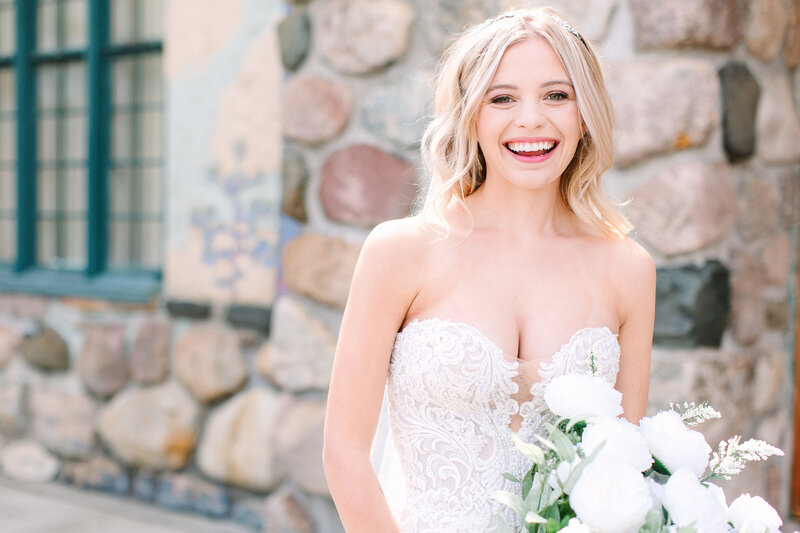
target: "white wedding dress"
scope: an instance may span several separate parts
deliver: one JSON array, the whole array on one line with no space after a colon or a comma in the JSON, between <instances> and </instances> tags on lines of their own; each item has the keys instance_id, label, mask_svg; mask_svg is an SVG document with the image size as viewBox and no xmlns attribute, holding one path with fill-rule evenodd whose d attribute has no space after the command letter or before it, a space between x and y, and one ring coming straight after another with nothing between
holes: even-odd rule
<instances>
[{"instance_id":1,"label":"white wedding dress","mask_svg":"<svg viewBox=\"0 0 800 533\"><path fill-rule=\"evenodd\" d=\"M615 334L606 327L588 327L577 331L548 362L539 367L540 380L530 388L531 399L520 404L511 397L519 390L514 380L518 371L518 361L506 359L498 346L473 326L462 322L433 318L412 321L397 335L392 354L387 385L388 408L391 431L388 442L394 441L401 473L387 465L386 456L378 468L384 485L388 475L402 476L405 502L398 518L403 533L491 532L497 530L497 514L502 515L509 524L518 526L519 522L511 511L491 497L495 490L519 491L519 485L504 478L503 473L510 473L521 479L531 464L512 444L511 418L518 413L522 420L518 434L525 442L533 442L536 434L546 435L544 423L555 418L548 412L542 392L554 377L568 373L592 374L590 358L593 354L594 373L614 384L618 372L620 348Z\"/></svg>"}]
</instances>

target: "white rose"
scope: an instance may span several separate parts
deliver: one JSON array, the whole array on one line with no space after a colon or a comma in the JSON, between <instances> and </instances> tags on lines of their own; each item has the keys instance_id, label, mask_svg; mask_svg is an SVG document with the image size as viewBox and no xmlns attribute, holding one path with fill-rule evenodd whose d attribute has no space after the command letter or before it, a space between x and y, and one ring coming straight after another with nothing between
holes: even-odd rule
<instances>
[{"instance_id":1,"label":"white rose","mask_svg":"<svg viewBox=\"0 0 800 533\"><path fill-rule=\"evenodd\" d=\"M621 400L621 393L615 390L612 385L598 376L571 374L572 373L555 377L544 390L544 398L550 410L559 417L572 419L581 416L592 418L597 417L616 417L622 413Z\"/></svg>"},{"instance_id":2,"label":"white rose","mask_svg":"<svg viewBox=\"0 0 800 533\"><path fill-rule=\"evenodd\" d=\"M576 454L575 459L571 462L565 461L561 461L554 470L551 471L548 478L548 484L554 489L558 489L564 485L572 472L581 462L583 459Z\"/></svg>"},{"instance_id":3,"label":"white rose","mask_svg":"<svg viewBox=\"0 0 800 533\"><path fill-rule=\"evenodd\" d=\"M711 449L704 437L700 432L688 429L683 422L680 415L673 411L662 411L652 417L642 418L639 424L640 431L653 455L664 464L669 471L673 473L682 467L687 467L699 478L707 467Z\"/></svg>"},{"instance_id":4,"label":"white rose","mask_svg":"<svg viewBox=\"0 0 800 533\"><path fill-rule=\"evenodd\" d=\"M561 533L592 533L589 527L582 523L576 518L571 518L568 523L566 527L560 530Z\"/></svg>"},{"instance_id":5,"label":"white rose","mask_svg":"<svg viewBox=\"0 0 800 533\"><path fill-rule=\"evenodd\" d=\"M651 510L652 502L647 483L640 472L628 465L610 461L594 459L582 472L569 497L570 504L579 519L595 533L636 533L645 522L647 514Z\"/></svg>"},{"instance_id":6,"label":"white rose","mask_svg":"<svg viewBox=\"0 0 800 533\"><path fill-rule=\"evenodd\" d=\"M680 468L671 475L664 487L663 504L677 526L682 527L692 526L696 531L704 533L728 533L726 510L714 490L703 486L691 470L684 468Z\"/></svg>"},{"instance_id":7,"label":"white rose","mask_svg":"<svg viewBox=\"0 0 800 533\"><path fill-rule=\"evenodd\" d=\"M778 533L783 521L773 507L762 498L758 496L752 497L748 494L743 494L733 501L728 510L728 519L734 526L735 530L739 533Z\"/></svg>"},{"instance_id":8,"label":"white rose","mask_svg":"<svg viewBox=\"0 0 800 533\"><path fill-rule=\"evenodd\" d=\"M640 433L638 427L621 418L602 418L588 425L583 432L580 446L587 455L591 454L604 440L605 444L599 453L597 458L625 463L641 472L649 468L652 464L653 460L646 442Z\"/></svg>"}]
</instances>

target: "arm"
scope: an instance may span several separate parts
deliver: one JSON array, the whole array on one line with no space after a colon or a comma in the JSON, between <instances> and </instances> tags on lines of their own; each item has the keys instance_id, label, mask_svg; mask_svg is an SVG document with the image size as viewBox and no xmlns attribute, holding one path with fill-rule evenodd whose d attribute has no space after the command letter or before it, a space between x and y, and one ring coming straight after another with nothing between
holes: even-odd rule
<instances>
[{"instance_id":1,"label":"arm","mask_svg":"<svg viewBox=\"0 0 800 533\"><path fill-rule=\"evenodd\" d=\"M621 350L620 361L620 369L615 386L622 394L623 415L628 420L636 424L645 414L648 394L650 373L650 361L654 324L656 280L656 270L652 259L646 250L634 242L626 239L626 249L624 255L616 265L622 313L622 321L618 338Z\"/></svg>"},{"instance_id":2,"label":"arm","mask_svg":"<svg viewBox=\"0 0 800 533\"><path fill-rule=\"evenodd\" d=\"M364 532L399 532L370 461L370 452L380 411L391 353L396 333L402 324L408 308L416 293L411 275L402 268L414 254L407 246L409 240L408 221L393 221L376 227L364 243L355 271L339 335L328 398L324 438L323 463L330 491L346 531L353 533Z\"/></svg>"}]
</instances>

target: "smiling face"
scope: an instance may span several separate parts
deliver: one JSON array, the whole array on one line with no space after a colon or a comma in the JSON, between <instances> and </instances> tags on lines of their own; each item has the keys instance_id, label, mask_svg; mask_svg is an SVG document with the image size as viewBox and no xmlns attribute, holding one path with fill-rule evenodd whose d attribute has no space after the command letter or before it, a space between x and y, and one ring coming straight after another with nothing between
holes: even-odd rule
<instances>
[{"instance_id":1,"label":"smiling face","mask_svg":"<svg viewBox=\"0 0 800 533\"><path fill-rule=\"evenodd\" d=\"M504 54L482 102L477 119L478 141L486 163L486 181L502 179L519 188L528 189L542 188L557 182L572 159L582 133L581 122L574 89L564 68L552 48L542 38L534 37L511 45Z\"/></svg>"}]
</instances>

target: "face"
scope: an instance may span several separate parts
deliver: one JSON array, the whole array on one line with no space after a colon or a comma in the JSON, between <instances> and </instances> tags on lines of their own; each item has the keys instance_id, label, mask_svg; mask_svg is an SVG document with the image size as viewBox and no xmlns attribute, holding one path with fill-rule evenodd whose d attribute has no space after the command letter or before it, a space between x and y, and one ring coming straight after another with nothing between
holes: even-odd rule
<instances>
[{"instance_id":1,"label":"face","mask_svg":"<svg viewBox=\"0 0 800 533\"><path fill-rule=\"evenodd\" d=\"M477 119L478 141L486 162L487 181L501 179L519 188L532 189L553 186L571 161L582 133L580 116L573 88L566 71L550 46L542 38L531 38L511 45L506 51L483 99Z\"/></svg>"}]
</instances>

